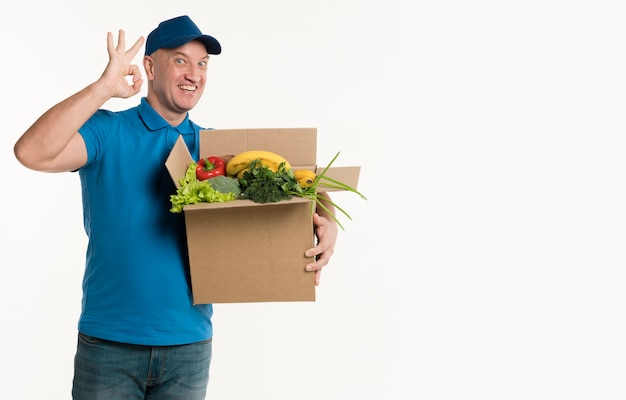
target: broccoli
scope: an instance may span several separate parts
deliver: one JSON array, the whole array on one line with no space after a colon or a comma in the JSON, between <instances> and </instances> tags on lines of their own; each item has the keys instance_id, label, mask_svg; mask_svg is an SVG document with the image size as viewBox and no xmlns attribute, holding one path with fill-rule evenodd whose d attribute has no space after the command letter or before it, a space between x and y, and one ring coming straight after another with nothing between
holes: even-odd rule
<instances>
[{"instance_id":1,"label":"broccoli","mask_svg":"<svg viewBox=\"0 0 626 400\"><path fill-rule=\"evenodd\" d=\"M224 193L233 193L237 196L241 195L241 188L239 182L236 178L228 177L223 175L219 175L214 177L207 180L211 187L219 192Z\"/></svg>"}]
</instances>

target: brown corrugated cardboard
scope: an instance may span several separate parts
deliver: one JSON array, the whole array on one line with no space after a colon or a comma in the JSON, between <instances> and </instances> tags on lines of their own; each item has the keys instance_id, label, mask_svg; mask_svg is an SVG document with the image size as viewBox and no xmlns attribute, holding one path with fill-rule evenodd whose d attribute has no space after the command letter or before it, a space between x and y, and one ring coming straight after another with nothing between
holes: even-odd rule
<instances>
[{"instance_id":1,"label":"brown corrugated cardboard","mask_svg":"<svg viewBox=\"0 0 626 400\"><path fill-rule=\"evenodd\" d=\"M314 274L303 269L311 259L304 256L305 251L315 245L312 218L315 203L310 200L296 197L278 203L261 204L246 200L238 200L222 203L202 203L185 206L183 211L185 216L193 298L194 304L223 303L297 301L315 301ZM219 156L227 160L244 150L265 150L274 152L286 158L294 169L305 168L316 170L317 129L312 128L254 129L205 130L200 132L200 157ZM177 187L189 164L193 159L181 136L172 150L165 165ZM360 167L330 167L325 174L356 188ZM325 187L323 191L335 191Z\"/></svg>"}]
</instances>

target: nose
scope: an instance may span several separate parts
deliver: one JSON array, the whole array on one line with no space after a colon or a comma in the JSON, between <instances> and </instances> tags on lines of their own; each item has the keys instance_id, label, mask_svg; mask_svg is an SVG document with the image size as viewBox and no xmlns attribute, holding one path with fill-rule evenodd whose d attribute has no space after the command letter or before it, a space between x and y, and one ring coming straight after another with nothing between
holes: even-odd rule
<instances>
[{"instance_id":1,"label":"nose","mask_svg":"<svg viewBox=\"0 0 626 400\"><path fill-rule=\"evenodd\" d=\"M198 66L194 65L190 65L186 72L185 77L188 80L195 83L201 80L203 75L203 70Z\"/></svg>"}]
</instances>

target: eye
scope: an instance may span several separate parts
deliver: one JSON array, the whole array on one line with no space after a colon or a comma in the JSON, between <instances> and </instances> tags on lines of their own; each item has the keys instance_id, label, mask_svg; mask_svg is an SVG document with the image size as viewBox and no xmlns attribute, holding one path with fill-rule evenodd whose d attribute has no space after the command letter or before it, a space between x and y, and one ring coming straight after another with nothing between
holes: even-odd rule
<instances>
[{"instance_id":1,"label":"eye","mask_svg":"<svg viewBox=\"0 0 626 400\"><path fill-rule=\"evenodd\" d=\"M185 62L185 60L181 58L177 58L173 61L178 65L183 65Z\"/></svg>"},{"instance_id":2,"label":"eye","mask_svg":"<svg viewBox=\"0 0 626 400\"><path fill-rule=\"evenodd\" d=\"M206 61L200 61L198 64L199 67L206 68L208 64L208 62Z\"/></svg>"}]
</instances>

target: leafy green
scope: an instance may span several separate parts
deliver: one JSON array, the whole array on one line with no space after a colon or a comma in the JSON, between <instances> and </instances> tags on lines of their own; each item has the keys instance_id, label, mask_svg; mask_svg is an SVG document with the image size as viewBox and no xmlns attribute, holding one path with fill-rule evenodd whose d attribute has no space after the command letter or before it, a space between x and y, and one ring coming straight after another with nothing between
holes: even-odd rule
<instances>
[{"instance_id":1,"label":"leafy green","mask_svg":"<svg viewBox=\"0 0 626 400\"><path fill-rule=\"evenodd\" d=\"M191 162L188 167L184 177L179 180L180 186L177 190L176 194L170 196L170 200L172 205L170 212L175 213L179 213L183 211L183 206L203 202L209 203L230 201L236 199L236 194L231 192L227 193L222 193L215 189L206 181L199 181L196 177L196 172L197 162Z\"/></svg>"},{"instance_id":2,"label":"leafy green","mask_svg":"<svg viewBox=\"0 0 626 400\"><path fill-rule=\"evenodd\" d=\"M239 180L240 185L242 189L241 198L249 199L258 203L267 203L290 199L292 196L291 192L299 185L292 172L286 169L284 163L280 164L278 170L275 172L260 162L260 160L253 160L249 165L247 169Z\"/></svg>"}]
</instances>

